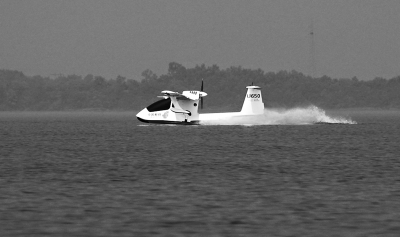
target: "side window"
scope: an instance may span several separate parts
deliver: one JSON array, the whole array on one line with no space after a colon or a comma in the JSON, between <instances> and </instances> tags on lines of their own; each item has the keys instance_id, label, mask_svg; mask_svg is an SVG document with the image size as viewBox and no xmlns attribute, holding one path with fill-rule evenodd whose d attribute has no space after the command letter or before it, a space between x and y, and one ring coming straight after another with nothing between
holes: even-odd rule
<instances>
[{"instance_id":1,"label":"side window","mask_svg":"<svg viewBox=\"0 0 400 237\"><path fill-rule=\"evenodd\" d=\"M163 99L154 103L147 107L147 110L150 112L160 111L164 110L168 110L170 108L171 100L170 98L166 99Z\"/></svg>"}]
</instances>

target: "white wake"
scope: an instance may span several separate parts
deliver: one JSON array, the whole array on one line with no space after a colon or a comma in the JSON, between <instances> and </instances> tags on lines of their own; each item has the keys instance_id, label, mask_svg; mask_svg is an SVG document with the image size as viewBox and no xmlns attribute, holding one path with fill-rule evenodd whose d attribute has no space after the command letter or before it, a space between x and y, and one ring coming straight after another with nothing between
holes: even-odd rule
<instances>
[{"instance_id":1,"label":"white wake","mask_svg":"<svg viewBox=\"0 0 400 237\"><path fill-rule=\"evenodd\" d=\"M319 108L315 106L311 106L304 108L282 109L265 109L263 115L234 117L236 118L202 122L201 124L208 125L303 125L324 123L329 124L357 124L356 122L348 118L328 116L324 110Z\"/></svg>"}]
</instances>

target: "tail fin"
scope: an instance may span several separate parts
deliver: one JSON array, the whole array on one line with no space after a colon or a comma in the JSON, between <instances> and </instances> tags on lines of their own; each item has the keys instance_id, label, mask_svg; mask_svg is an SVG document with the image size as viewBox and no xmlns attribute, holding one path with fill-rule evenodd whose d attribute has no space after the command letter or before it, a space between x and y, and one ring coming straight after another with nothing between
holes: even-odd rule
<instances>
[{"instance_id":1,"label":"tail fin","mask_svg":"<svg viewBox=\"0 0 400 237\"><path fill-rule=\"evenodd\" d=\"M263 114L264 112L264 104L262 100L261 92L261 88L257 86L247 86L247 91L245 99L242 108L241 113L245 114L246 115L259 114Z\"/></svg>"}]
</instances>

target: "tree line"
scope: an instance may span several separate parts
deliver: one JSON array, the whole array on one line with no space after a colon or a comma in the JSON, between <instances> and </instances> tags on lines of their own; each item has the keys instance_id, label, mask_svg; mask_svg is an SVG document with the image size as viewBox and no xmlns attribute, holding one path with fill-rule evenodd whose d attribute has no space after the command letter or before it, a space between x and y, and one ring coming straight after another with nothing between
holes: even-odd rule
<instances>
[{"instance_id":1,"label":"tree line","mask_svg":"<svg viewBox=\"0 0 400 237\"><path fill-rule=\"evenodd\" d=\"M361 81L355 77L338 79L325 76L313 78L296 71L265 72L260 69L247 69L239 66L221 69L216 65L209 66L197 65L192 68L187 68L177 62L170 62L167 73L159 76L148 69L143 72L140 80L128 79L121 76L111 79L89 74L83 77L78 75L59 76L55 78L36 76L25 76L23 72L10 70L0 70L0 111L49 111L72 110L139 110L157 100L156 96L163 90L170 90L180 92L184 90L200 90L201 80L204 80L204 91L209 94L205 98L205 107L209 110L217 109L240 110L246 91L245 86L252 84L260 86L262 90L263 100L266 107L275 108L286 108L313 105L326 109L349 108L365 108L400 109L400 76L389 79L379 78L368 81Z\"/></svg>"}]
</instances>

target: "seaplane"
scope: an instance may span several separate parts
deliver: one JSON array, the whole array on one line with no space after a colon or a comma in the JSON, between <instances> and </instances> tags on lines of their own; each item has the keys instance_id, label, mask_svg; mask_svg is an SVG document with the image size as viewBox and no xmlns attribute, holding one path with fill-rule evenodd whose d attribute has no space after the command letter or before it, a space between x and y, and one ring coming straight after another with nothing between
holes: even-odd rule
<instances>
[{"instance_id":1,"label":"seaplane","mask_svg":"<svg viewBox=\"0 0 400 237\"><path fill-rule=\"evenodd\" d=\"M245 118L255 118L264 114L264 104L262 100L261 89L259 86L251 85L246 87L247 91L242 108L240 112L205 113L199 113L199 103L202 110L203 107L203 98L208 95L203 90L203 80L201 86L201 91L184 91L180 93L167 90L161 91L162 96L158 96L162 99L150 105L139 112L136 116L138 120L145 123L167 124L198 125L210 123L218 123L218 121L228 121Z\"/></svg>"}]
</instances>

